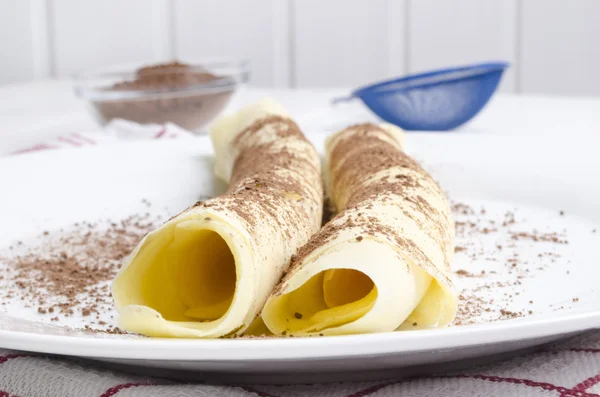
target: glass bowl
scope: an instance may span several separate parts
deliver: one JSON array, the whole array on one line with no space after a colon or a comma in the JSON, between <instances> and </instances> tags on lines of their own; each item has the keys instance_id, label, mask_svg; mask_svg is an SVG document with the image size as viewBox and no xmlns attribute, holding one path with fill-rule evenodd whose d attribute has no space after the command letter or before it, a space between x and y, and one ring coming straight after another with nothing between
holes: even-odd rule
<instances>
[{"instance_id":1,"label":"glass bowl","mask_svg":"<svg viewBox=\"0 0 600 397\"><path fill-rule=\"evenodd\" d=\"M176 62L140 67L130 66L117 66L75 75L75 94L87 102L95 118L103 125L114 119L123 119L143 124L163 124L170 122L190 131L198 132L220 114L238 88L249 79L249 69L247 61L213 61L197 63L182 63Z\"/></svg>"}]
</instances>

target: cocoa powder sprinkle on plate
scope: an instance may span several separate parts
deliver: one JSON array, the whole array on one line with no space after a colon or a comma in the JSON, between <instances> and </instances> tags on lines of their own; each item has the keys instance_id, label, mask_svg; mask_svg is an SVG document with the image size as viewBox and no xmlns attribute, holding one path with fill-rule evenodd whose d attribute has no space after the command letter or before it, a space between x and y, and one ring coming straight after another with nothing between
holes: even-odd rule
<instances>
[{"instance_id":1,"label":"cocoa powder sprinkle on plate","mask_svg":"<svg viewBox=\"0 0 600 397\"><path fill-rule=\"evenodd\" d=\"M1 298L11 299L15 298L35 304L40 315L55 314L50 320L59 321L61 316L68 317L73 316L77 310L84 317L111 311L113 306L109 285L126 257L144 235L158 224L158 218L152 218L148 215L131 215L117 222L109 222L105 225L98 223L77 223L69 227L64 231L44 231L37 242L28 245L2 260L9 266L6 275L9 282L8 287Z\"/></svg>"}]
</instances>

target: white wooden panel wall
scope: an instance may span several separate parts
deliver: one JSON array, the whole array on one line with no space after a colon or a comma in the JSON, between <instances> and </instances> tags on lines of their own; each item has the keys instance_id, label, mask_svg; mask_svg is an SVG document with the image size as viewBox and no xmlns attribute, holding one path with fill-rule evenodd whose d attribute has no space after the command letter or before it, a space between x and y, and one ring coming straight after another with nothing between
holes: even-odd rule
<instances>
[{"instance_id":1,"label":"white wooden panel wall","mask_svg":"<svg viewBox=\"0 0 600 397\"><path fill-rule=\"evenodd\" d=\"M204 56L246 59L250 61L252 72L252 81L256 84L270 86L287 86L289 82L289 50L288 9L286 1L273 0L250 1L246 0L174 0L175 55L184 59L200 58Z\"/></svg>"},{"instance_id":2,"label":"white wooden panel wall","mask_svg":"<svg viewBox=\"0 0 600 397\"><path fill-rule=\"evenodd\" d=\"M388 77L440 67L500 58L514 64L501 85L502 91L567 94L600 95L600 0L233 0L0 0L0 84L67 75L78 70L121 63L162 61L178 57L185 59L222 57L250 59L252 66L252 83L264 86L355 86Z\"/></svg>"},{"instance_id":3,"label":"white wooden panel wall","mask_svg":"<svg viewBox=\"0 0 600 397\"><path fill-rule=\"evenodd\" d=\"M516 33L517 29L517 0L456 0L450 1L428 0L411 0L409 9L410 17L408 38L409 56L409 72L418 72L433 68L439 68L451 65L460 65L489 60L505 60L514 65L505 73L501 86L502 91L515 92Z\"/></svg>"},{"instance_id":4,"label":"white wooden panel wall","mask_svg":"<svg viewBox=\"0 0 600 397\"><path fill-rule=\"evenodd\" d=\"M54 71L57 76L65 76L84 69L106 66L113 64L135 62L153 59L152 10L147 0L105 0L92 2L77 0L52 0L51 26L53 35L54 63Z\"/></svg>"},{"instance_id":5,"label":"white wooden panel wall","mask_svg":"<svg viewBox=\"0 0 600 397\"><path fill-rule=\"evenodd\" d=\"M13 0L0 0L0 54L2 54L0 64L0 83L16 82L34 78L33 71L32 31L30 20L30 7L29 3L22 1L17 2Z\"/></svg>"},{"instance_id":6,"label":"white wooden panel wall","mask_svg":"<svg viewBox=\"0 0 600 397\"><path fill-rule=\"evenodd\" d=\"M522 69L521 82L523 91L539 93L576 94L600 95L600 0L526 0L523 5L523 26L521 52Z\"/></svg>"},{"instance_id":7,"label":"white wooden panel wall","mask_svg":"<svg viewBox=\"0 0 600 397\"><path fill-rule=\"evenodd\" d=\"M293 0L293 41L294 45L293 58L294 63L293 80L298 86L320 86L327 87L360 85L387 77L390 73L390 51L395 51L404 59L403 48L390 48L390 28L396 24L402 27L404 20L402 13L403 7L396 7L393 11L400 11L399 15L389 16L388 0L357 0L353 1L341 0ZM403 42L403 29L392 33L401 35L399 42ZM401 73L403 68L396 68L395 71ZM400 6L405 2L399 0Z\"/></svg>"}]
</instances>

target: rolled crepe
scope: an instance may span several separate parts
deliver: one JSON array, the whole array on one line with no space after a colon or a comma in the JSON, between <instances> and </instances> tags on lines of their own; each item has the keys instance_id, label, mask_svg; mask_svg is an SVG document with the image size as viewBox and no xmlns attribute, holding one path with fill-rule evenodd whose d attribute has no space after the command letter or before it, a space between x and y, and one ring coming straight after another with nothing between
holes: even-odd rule
<instances>
[{"instance_id":1,"label":"rolled crepe","mask_svg":"<svg viewBox=\"0 0 600 397\"><path fill-rule=\"evenodd\" d=\"M112 289L114 300L119 313L119 326L126 330L156 337L200 337L211 338L241 334L258 315L271 291L289 265L291 256L319 229L322 213L322 187L319 155L279 104L266 100L217 121L210 131L216 157L215 174L231 183L226 194L194 205L173 218L144 238L126 261L113 282Z\"/></svg>"},{"instance_id":2,"label":"rolled crepe","mask_svg":"<svg viewBox=\"0 0 600 397\"><path fill-rule=\"evenodd\" d=\"M283 335L333 335L390 331L402 328L440 327L449 324L456 315L457 295L449 272L454 246L454 225L446 197L434 180L412 159L403 152L403 131L390 125L354 125L330 137L326 143L326 182L331 202L338 214L298 252L289 271L267 302L261 316L272 333Z\"/></svg>"}]
</instances>

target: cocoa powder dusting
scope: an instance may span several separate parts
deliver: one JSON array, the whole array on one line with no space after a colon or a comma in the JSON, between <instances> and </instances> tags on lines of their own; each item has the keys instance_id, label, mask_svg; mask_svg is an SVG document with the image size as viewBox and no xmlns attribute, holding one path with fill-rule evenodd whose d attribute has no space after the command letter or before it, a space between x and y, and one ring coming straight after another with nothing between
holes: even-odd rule
<instances>
[{"instance_id":1,"label":"cocoa powder dusting","mask_svg":"<svg viewBox=\"0 0 600 397\"><path fill-rule=\"evenodd\" d=\"M377 202L383 205L395 205L400 197L407 207L404 211L404 215L424 228L434 241L440 241L449 245L450 237L449 219L420 194L443 195L440 188L422 168L399 148L390 142L395 142L394 136L374 124L360 124L348 128L338 136L330 154L330 173L333 190L351 192L341 212L333 218L299 250L290 268L290 276L307 255L337 237L341 231L354 227L360 235L360 240L366 236L380 236L397 245L415 259L423 263L429 263L429 259L413 241L403 237L401 231L391 227L379 218L362 216L364 208L365 213L373 209L373 203ZM379 172L382 176L377 181L370 180Z\"/></svg>"},{"instance_id":2,"label":"cocoa powder dusting","mask_svg":"<svg viewBox=\"0 0 600 397\"><path fill-rule=\"evenodd\" d=\"M295 122L288 118L279 116L269 116L257 120L238 134L232 143L237 154L233 164L232 175L229 187L225 195L196 204L197 207L203 207L218 211L226 211L238 217L250 232L256 231L264 234L266 230L271 230L279 236L262 236L269 239L269 244L287 245L298 239L306 241L319 225L314 222L316 214L320 222L323 208L323 188L320 177L321 173L319 155L315 149L302 133ZM287 267L288 263L280 265L283 273Z\"/></svg>"},{"instance_id":3,"label":"cocoa powder dusting","mask_svg":"<svg viewBox=\"0 0 600 397\"><path fill-rule=\"evenodd\" d=\"M51 315L50 321L59 321L63 317L81 316L90 319L85 320L93 324L100 314L112 311L113 304L110 292L110 281L114 278L124 259L133 249L145 234L158 225L159 218L146 215L133 215L119 221L81 222L55 232L44 231L38 238L38 243L27 246L10 256L2 257L2 262L7 265L5 277L8 281L8 288L0 293L4 295L2 301L15 298L27 302L26 306L35 305L37 313L41 315ZM96 332L123 333L112 325L108 328ZM98 325L106 325L105 321L99 321Z\"/></svg>"},{"instance_id":4,"label":"cocoa powder dusting","mask_svg":"<svg viewBox=\"0 0 600 397\"><path fill-rule=\"evenodd\" d=\"M559 232L532 230L528 232L522 224L524 219L516 217L517 209L507 211L500 215L485 208L477 211L466 203L453 203L452 208L455 219L457 240L461 245L455 247L455 261L466 265L469 261L468 269L458 269L454 273L464 286L460 292L458 313L454 325L464 325L533 315L534 311L524 306L534 304L533 300L526 301L522 308L519 297L526 292L521 281L546 270L550 263L554 263L562 256L553 250L552 245L559 247L568 244L565 229ZM482 244L482 238L496 240L491 244ZM523 259L524 255L530 258L534 256L537 260ZM485 267L494 264L492 269Z\"/></svg>"}]
</instances>

